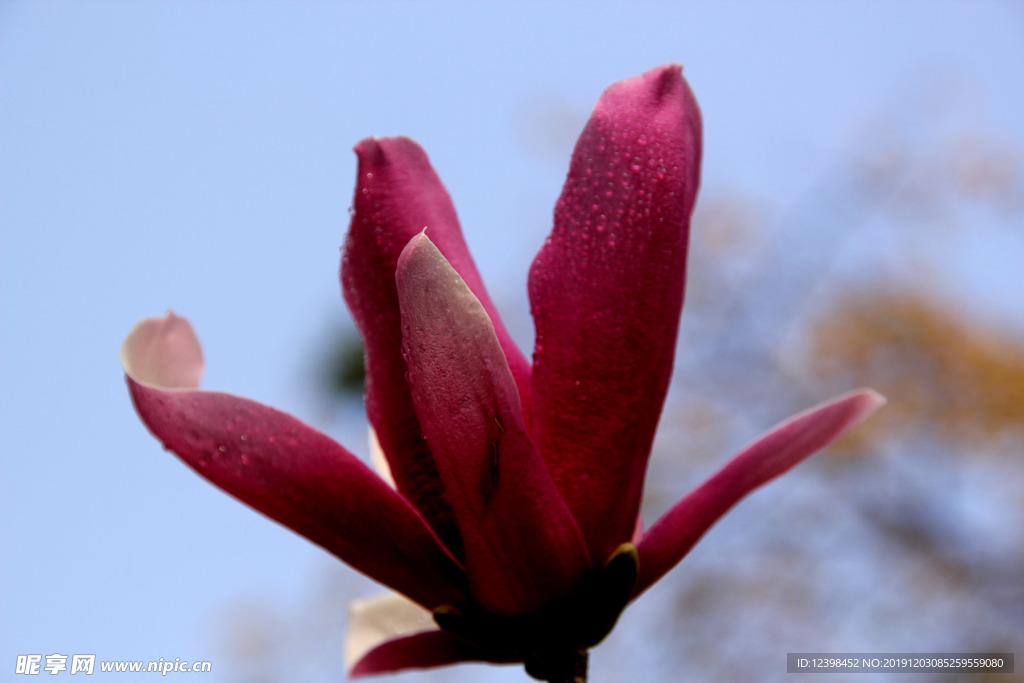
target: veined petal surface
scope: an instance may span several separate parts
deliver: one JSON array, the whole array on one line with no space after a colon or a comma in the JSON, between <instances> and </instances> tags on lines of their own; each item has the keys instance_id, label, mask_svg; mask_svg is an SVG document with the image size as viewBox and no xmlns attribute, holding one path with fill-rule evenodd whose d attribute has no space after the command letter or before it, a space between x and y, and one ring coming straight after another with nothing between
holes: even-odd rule
<instances>
[{"instance_id":1,"label":"veined petal surface","mask_svg":"<svg viewBox=\"0 0 1024 683\"><path fill-rule=\"evenodd\" d=\"M602 94L575 148L566 184L555 208L554 229L534 261L529 274L529 296L537 330L533 374L533 436L597 563L605 561L619 544L631 539L638 510L647 460L672 369L678 324L682 305L690 218L698 186L701 151L701 122L698 106L677 65L668 65L612 85Z\"/></svg>"},{"instance_id":2,"label":"veined petal surface","mask_svg":"<svg viewBox=\"0 0 1024 683\"><path fill-rule=\"evenodd\" d=\"M578 529L527 434L516 386L487 313L465 283L424 233L409 243L398 262L397 278L408 379L419 420L443 481L464 542L464 561L473 597L487 609L502 616L526 613L568 593L591 564Z\"/></svg>"},{"instance_id":3,"label":"veined petal surface","mask_svg":"<svg viewBox=\"0 0 1024 683\"><path fill-rule=\"evenodd\" d=\"M394 271L401 251L416 234L429 227L434 242L478 298L492 321L525 405L529 395L529 364L506 332L486 292L463 237L451 199L420 146L406 137L366 138L355 147L359 163L351 226L344 247L341 276L344 295L364 339L366 367L366 409L399 490L416 506L457 556L462 548L432 456L422 438L420 428L405 379L405 364L401 354L401 331Z\"/></svg>"},{"instance_id":4,"label":"veined petal surface","mask_svg":"<svg viewBox=\"0 0 1024 683\"><path fill-rule=\"evenodd\" d=\"M746 447L703 484L672 507L642 537L637 547L639 558L639 574L634 591L634 597L643 592L681 560L713 524L746 495L827 446L883 405L886 400L873 390L854 391L809 409L781 423Z\"/></svg>"},{"instance_id":5,"label":"veined petal surface","mask_svg":"<svg viewBox=\"0 0 1024 683\"><path fill-rule=\"evenodd\" d=\"M458 604L466 600L464 574L414 508L352 454L330 438L293 417L262 404L233 395L196 389L203 359L199 343L187 319L169 313L164 317L141 320L123 343L122 356L128 387L138 413L151 432L167 447L207 480L264 514L313 541L358 570L432 609L443 604Z\"/></svg>"}]
</instances>

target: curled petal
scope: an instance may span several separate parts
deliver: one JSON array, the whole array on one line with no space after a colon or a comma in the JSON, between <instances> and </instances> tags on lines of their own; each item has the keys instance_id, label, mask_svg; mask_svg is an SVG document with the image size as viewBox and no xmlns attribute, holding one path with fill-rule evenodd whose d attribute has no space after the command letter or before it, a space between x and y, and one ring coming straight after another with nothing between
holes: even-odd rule
<instances>
[{"instance_id":1,"label":"curled petal","mask_svg":"<svg viewBox=\"0 0 1024 683\"><path fill-rule=\"evenodd\" d=\"M422 632L438 630L430 611L396 593L388 592L369 598L357 600L350 603L344 650L346 668L350 669L369 652L385 642Z\"/></svg>"},{"instance_id":2,"label":"curled petal","mask_svg":"<svg viewBox=\"0 0 1024 683\"><path fill-rule=\"evenodd\" d=\"M639 595L680 561L712 525L749 492L771 480L830 444L885 403L884 397L874 391L861 389L847 394L807 410L778 425L745 448L702 485L678 502L644 534L638 545L640 571L633 596Z\"/></svg>"},{"instance_id":3,"label":"curled petal","mask_svg":"<svg viewBox=\"0 0 1024 683\"><path fill-rule=\"evenodd\" d=\"M401 332L394 270L403 247L427 226L437 246L463 278L490 316L525 406L528 402L530 366L505 330L489 298L466 245L450 197L420 146L406 137L366 138L355 147L359 163L351 226L345 244L341 270L343 293L364 338L367 376L366 403L369 418L377 434L400 492L412 501L456 555L461 554L461 545L430 452L425 446L405 378L405 366L401 353Z\"/></svg>"},{"instance_id":4,"label":"curled petal","mask_svg":"<svg viewBox=\"0 0 1024 683\"><path fill-rule=\"evenodd\" d=\"M590 565L580 533L528 436L513 379L487 313L459 275L423 233L409 243L398 262L397 277L408 379L418 416L464 540L464 561L473 597L489 610L504 615L529 612L568 592Z\"/></svg>"},{"instance_id":5,"label":"curled petal","mask_svg":"<svg viewBox=\"0 0 1024 683\"><path fill-rule=\"evenodd\" d=\"M151 432L170 450L206 479L259 511L313 541L358 570L430 608L466 600L464 574L417 512L397 493L353 455L325 435L286 414L256 402L228 394L195 389L202 363L199 344L187 320L172 314L140 321L122 345L122 358L129 390L138 413Z\"/></svg>"},{"instance_id":6,"label":"curled petal","mask_svg":"<svg viewBox=\"0 0 1024 683\"><path fill-rule=\"evenodd\" d=\"M140 383L168 388L193 389L198 387L204 364L201 346L188 320L169 311L164 316L140 321L124 341L121 351L121 360L126 373Z\"/></svg>"},{"instance_id":7,"label":"curled petal","mask_svg":"<svg viewBox=\"0 0 1024 683\"><path fill-rule=\"evenodd\" d=\"M397 594L389 593L351 602L345 645L345 663L351 677L391 672L412 668L428 668L467 661L481 661L499 663L516 661L506 656L499 656L483 652L439 630L430 612Z\"/></svg>"},{"instance_id":8,"label":"curled petal","mask_svg":"<svg viewBox=\"0 0 1024 683\"><path fill-rule=\"evenodd\" d=\"M533 374L533 436L596 561L604 561L619 544L630 540L638 510L648 456L671 373L679 318L683 300L689 224L699 181L701 122L698 106L677 65L668 65L611 85L601 96L575 148L568 176L555 210L553 231L531 266L528 290L537 330Z\"/></svg>"}]
</instances>

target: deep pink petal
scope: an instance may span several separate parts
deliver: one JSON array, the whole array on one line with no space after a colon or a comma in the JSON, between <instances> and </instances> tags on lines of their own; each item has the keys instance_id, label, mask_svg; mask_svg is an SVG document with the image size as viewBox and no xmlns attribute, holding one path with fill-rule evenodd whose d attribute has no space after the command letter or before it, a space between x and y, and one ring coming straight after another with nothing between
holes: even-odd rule
<instances>
[{"instance_id":1,"label":"deep pink petal","mask_svg":"<svg viewBox=\"0 0 1024 683\"><path fill-rule=\"evenodd\" d=\"M525 613L569 592L589 566L589 559L579 531L528 436L513 379L487 313L456 271L423 233L409 243L398 262L397 279L408 380L419 419L443 482L464 542L464 562L474 598L494 613L506 615Z\"/></svg>"},{"instance_id":2,"label":"deep pink petal","mask_svg":"<svg viewBox=\"0 0 1024 683\"><path fill-rule=\"evenodd\" d=\"M257 510L320 545L356 569L431 609L444 604L458 604L466 599L464 575L416 511L402 497L338 443L291 416L264 405L229 394L196 389L202 361L198 342L187 320L171 314L141 321L126 340L121 352L128 386L140 418L160 441L206 479Z\"/></svg>"},{"instance_id":3,"label":"deep pink petal","mask_svg":"<svg viewBox=\"0 0 1024 683\"><path fill-rule=\"evenodd\" d=\"M355 147L359 163L351 226L346 241L340 275L346 300L363 335L366 351L367 388L366 401L369 418L377 433L399 490L415 504L455 553L460 553L460 545L432 458L421 437L421 431L405 380L405 365L401 355L401 334L394 272L400 252L413 237L427 227L436 245L466 282L488 312L520 390L524 408L528 403L530 365L506 332L488 296L464 241L452 202L422 149L409 138L366 138Z\"/></svg>"},{"instance_id":4,"label":"deep pink petal","mask_svg":"<svg viewBox=\"0 0 1024 683\"><path fill-rule=\"evenodd\" d=\"M831 443L884 404L885 398L871 390L858 390L807 410L778 425L745 448L702 485L677 503L644 534L637 547L639 555L639 572L634 595L640 594L678 563L712 525L749 492L778 476Z\"/></svg>"},{"instance_id":5,"label":"deep pink petal","mask_svg":"<svg viewBox=\"0 0 1024 683\"><path fill-rule=\"evenodd\" d=\"M582 531L595 561L604 561L620 543L630 540L638 510L647 459L671 373L678 325L683 299L689 223L699 181L701 124L698 106L677 65L669 65L611 85L600 98L574 152L567 180L555 210L554 229L532 265L529 280L530 301L537 329L533 374L533 437Z\"/></svg>"},{"instance_id":6,"label":"deep pink petal","mask_svg":"<svg viewBox=\"0 0 1024 683\"><path fill-rule=\"evenodd\" d=\"M485 652L456 639L444 631L434 630L403 637L388 641L373 649L356 662L349 672L352 678L374 674L380 674L414 668L428 668L464 662L513 663L521 660Z\"/></svg>"}]
</instances>

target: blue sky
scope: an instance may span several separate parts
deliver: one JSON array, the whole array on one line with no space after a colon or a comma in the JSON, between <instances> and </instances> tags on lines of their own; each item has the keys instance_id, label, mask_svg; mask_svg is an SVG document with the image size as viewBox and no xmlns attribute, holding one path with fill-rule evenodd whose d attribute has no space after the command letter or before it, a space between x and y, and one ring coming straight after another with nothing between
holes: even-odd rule
<instances>
[{"instance_id":1,"label":"blue sky","mask_svg":"<svg viewBox=\"0 0 1024 683\"><path fill-rule=\"evenodd\" d=\"M96 653L99 659L210 659L217 668L216 617L226 604L256 597L286 606L300 604L331 559L312 545L251 512L204 482L161 448L133 415L119 368L118 345L136 320L171 308L193 320L208 358L204 385L265 401L320 426L361 454L366 450L361 417L326 415L309 384L309 357L326 333L349 320L339 295L337 268L354 178L353 144L367 135L409 134L425 147L456 202L466 235L496 299L512 320L526 320L525 270L547 231L576 133L605 85L665 62L680 61L704 111L705 130L704 192L733 187L783 206L801 195L879 110L899 109L920 83L947 76L969 81L977 94L977 120L1021 147L1024 139L1024 9L1012 2L441 3L383 2L6 2L0 4L0 430L3 565L1 671L23 653ZM1011 242L958 245L964 259L950 265L949 288L1001 311L1021 287L1019 270L1009 277ZM352 596L368 592L368 584L352 582ZM231 680L223 669L211 680Z\"/></svg>"}]
</instances>

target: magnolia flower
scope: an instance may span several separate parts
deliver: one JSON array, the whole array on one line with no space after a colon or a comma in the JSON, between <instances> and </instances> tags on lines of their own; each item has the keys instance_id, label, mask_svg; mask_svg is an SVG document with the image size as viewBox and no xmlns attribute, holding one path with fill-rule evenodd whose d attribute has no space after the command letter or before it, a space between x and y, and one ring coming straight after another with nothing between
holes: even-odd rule
<instances>
[{"instance_id":1,"label":"magnolia flower","mask_svg":"<svg viewBox=\"0 0 1024 683\"><path fill-rule=\"evenodd\" d=\"M197 389L203 354L190 324L172 313L138 322L121 349L128 387L138 413L154 435L198 473L257 510L310 539L396 593L353 605L347 649L351 676L467 661L524 662L530 675L548 681L585 679L586 652L609 632L623 608L679 562L712 524L745 495L827 445L883 403L871 390L858 390L798 414L757 439L646 529L638 517L646 466L671 372L684 287L689 225L699 181L702 120L679 66L668 65L612 85L602 94L575 148L565 187L555 209L554 229L529 269L529 295L537 332L532 364L518 349L501 322L467 250L450 198L419 145L406 138L369 138L357 144L358 180L341 269L343 293L365 340L367 413L389 476L379 476L338 443L285 413L234 395Z\"/></svg>"}]
</instances>

